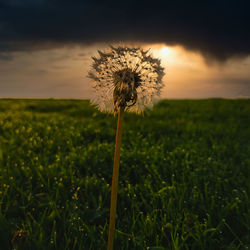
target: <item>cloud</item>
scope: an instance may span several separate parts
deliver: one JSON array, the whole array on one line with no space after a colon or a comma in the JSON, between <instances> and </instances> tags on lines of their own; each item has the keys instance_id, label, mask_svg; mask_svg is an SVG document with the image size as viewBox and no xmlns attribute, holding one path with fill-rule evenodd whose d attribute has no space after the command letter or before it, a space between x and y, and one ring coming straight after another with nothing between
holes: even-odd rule
<instances>
[{"instance_id":1,"label":"cloud","mask_svg":"<svg viewBox=\"0 0 250 250\"><path fill-rule=\"evenodd\" d=\"M223 61L231 57L240 57L250 55L250 17L249 12L250 2L241 0L225 0L217 1L213 0L195 1L178 0L174 1L134 1L130 0L124 1L101 1L97 0L87 1L75 0L71 1L61 0L33 0L1 0L0 5L0 51L36 50L53 48L75 44L90 44L94 42L108 42L131 41L147 43L165 43L171 45L181 45L188 49L201 52L208 59L215 59Z\"/></svg>"},{"instance_id":2,"label":"cloud","mask_svg":"<svg viewBox=\"0 0 250 250\"><path fill-rule=\"evenodd\" d=\"M4 53L0 53L0 61L9 61L13 60L13 56L9 54Z\"/></svg>"}]
</instances>

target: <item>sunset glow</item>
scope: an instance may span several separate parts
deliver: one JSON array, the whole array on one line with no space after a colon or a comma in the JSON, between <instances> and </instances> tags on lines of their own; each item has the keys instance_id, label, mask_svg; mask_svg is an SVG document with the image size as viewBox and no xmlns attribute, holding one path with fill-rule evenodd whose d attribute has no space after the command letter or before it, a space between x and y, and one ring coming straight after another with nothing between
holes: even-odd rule
<instances>
[{"instance_id":1,"label":"sunset glow","mask_svg":"<svg viewBox=\"0 0 250 250\"><path fill-rule=\"evenodd\" d=\"M250 247L249 227L249 161L250 149L249 145L250 81L250 1L243 0L199 1L133 1L0 0L0 216L0 250L15 249L105 249L110 250L125 249L246 249Z\"/></svg>"},{"instance_id":2,"label":"sunset glow","mask_svg":"<svg viewBox=\"0 0 250 250\"><path fill-rule=\"evenodd\" d=\"M17 52L12 54L13 60L0 60L0 71L3 72L0 76L0 97L32 97L79 98L91 98L93 94L90 81L86 76L91 62L90 58L97 55L97 50L107 48L109 44L102 43L89 46L78 46L38 51L30 53L22 52ZM171 46L164 44L135 44L135 46L140 46L145 50L150 49L149 53L155 57L160 59L166 73L163 79L165 86L162 90L161 98L198 98L221 97L250 97L250 92L249 86L250 76L249 70L250 64L250 57L242 59L232 59L223 64L213 63L208 64L202 55L197 52L187 50L180 46Z\"/></svg>"}]
</instances>

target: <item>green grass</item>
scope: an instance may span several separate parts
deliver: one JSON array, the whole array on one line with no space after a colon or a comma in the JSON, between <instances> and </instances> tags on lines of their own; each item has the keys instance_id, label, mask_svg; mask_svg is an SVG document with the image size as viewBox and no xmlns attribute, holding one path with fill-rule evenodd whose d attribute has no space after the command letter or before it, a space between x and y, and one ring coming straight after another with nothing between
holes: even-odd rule
<instances>
[{"instance_id":1,"label":"green grass","mask_svg":"<svg viewBox=\"0 0 250 250\"><path fill-rule=\"evenodd\" d=\"M147 110L143 116L125 113L120 168L115 249L148 249L152 250L171 249L248 249L250 245L250 208L249 203L250 173L250 100L232 100L211 99L207 100L168 100L158 103L153 110ZM89 105L87 100L0 100L0 249L13 249L11 239L15 238L18 249L106 249L112 170L116 125L116 117L101 113ZM18 230L23 230L21 239L12 235Z\"/></svg>"}]
</instances>

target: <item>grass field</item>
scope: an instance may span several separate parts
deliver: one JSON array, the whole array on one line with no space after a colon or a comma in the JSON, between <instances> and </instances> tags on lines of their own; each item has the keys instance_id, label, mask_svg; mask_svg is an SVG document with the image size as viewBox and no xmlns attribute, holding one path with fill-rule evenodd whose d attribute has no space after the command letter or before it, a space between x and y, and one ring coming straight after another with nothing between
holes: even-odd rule
<instances>
[{"instance_id":1,"label":"grass field","mask_svg":"<svg viewBox=\"0 0 250 250\"><path fill-rule=\"evenodd\" d=\"M162 101L142 116L131 114L125 114L120 167L115 249L148 249L152 250L171 249L250 249L250 208L249 204L250 172L250 100L234 100L210 99L208 100L170 100ZM50 100L0 100L0 250L11 249L15 246L19 249L92 249L97 250L106 248L108 226L112 169L116 126L116 116L100 113L85 100Z\"/></svg>"}]
</instances>

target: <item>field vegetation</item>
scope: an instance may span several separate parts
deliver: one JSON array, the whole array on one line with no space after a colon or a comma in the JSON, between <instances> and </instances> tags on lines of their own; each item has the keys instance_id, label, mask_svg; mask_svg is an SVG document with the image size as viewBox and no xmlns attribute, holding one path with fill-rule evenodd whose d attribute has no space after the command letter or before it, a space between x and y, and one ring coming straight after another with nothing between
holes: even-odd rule
<instances>
[{"instance_id":1,"label":"field vegetation","mask_svg":"<svg viewBox=\"0 0 250 250\"><path fill-rule=\"evenodd\" d=\"M250 249L250 208L249 204L250 172L250 99L236 100L210 99L206 100L164 100L156 104L152 110L148 110L142 115L125 113L120 166L115 249L148 249L152 250L175 249ZM90 105L89 100L11 100L1 99L0 105L0 249L64 249L105 249L107 241L112 170L116 127L116 119L114 115L102 113Z\"/></svg>"}]
</instances>

